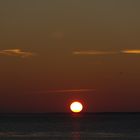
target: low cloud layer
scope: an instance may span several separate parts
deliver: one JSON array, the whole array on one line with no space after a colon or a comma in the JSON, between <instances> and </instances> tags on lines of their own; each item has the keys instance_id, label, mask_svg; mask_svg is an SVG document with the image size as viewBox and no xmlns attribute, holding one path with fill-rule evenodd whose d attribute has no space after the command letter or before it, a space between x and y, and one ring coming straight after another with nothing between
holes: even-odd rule
<instances>
[{"instance_id":1,"label":"low cloud layer","mask_svg":"<svg viewBox=\"0 0 140 140\"><path fill-rule=\"evenodd\" d=\"M80 51L74 51L73 54L76 55L107 55L120 54L140 54L140 50L139 49L135 50L131 50L127 49L129 50L125 49L127 50L113 51L98 51L94 50Z\"/></svg>"},{"instance_id":2,"label":"low cloud layer","mask_svg":"<svg viewBox=\"0 0 140 140\"><path fill-rule=\"evenodd\" d=\"M105 55L112 54L116 54L118 52L105 51L100 51L92 50L88 50L86 51L74 51L73 54L76 55Z\"/></svg>"},{"instance_id":3,"label":"low cloud layer","mask_svg":"<svg viewBox=\"0 0 140 140\"><path fill-rule=\"evenodd\" d=\"M122 50L121 52L125 54L140 54L140 50Z\"/></svg>"},{"instance_id":4,"label":"low cloud layer","mask_svg":"<svg viewBox=\"0 0 140 140\"><path fill-rule=\"evenodd\" d=\"M0 55L14 56L18 56L23 58L28 57L34 56L35 54L35 53L24 51L23 51L19 49L8 49L6 50L0 50Z\"/></svg>"},{"instance_id":5,"label":"low cloud layer","mask_svg":"<svg viewBox=\"0 0 140 140\"><path fill-rule=\"evenodd\" d=\"M76 93L87 92L91 92L96 90L94 89L67 89L65 90L50 90L46 92L51 93Z\"/></svg>"}]
</instances>

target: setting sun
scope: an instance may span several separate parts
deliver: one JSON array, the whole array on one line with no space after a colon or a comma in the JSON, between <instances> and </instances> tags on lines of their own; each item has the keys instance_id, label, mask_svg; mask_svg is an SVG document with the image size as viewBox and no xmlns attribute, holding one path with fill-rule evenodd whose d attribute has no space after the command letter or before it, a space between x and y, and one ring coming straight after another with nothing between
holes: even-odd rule
<instances>
[{"instance_id":1,"label":"setting sun","mask_svg":"<svg viewBox=\"0 0 140 140\"><path fill-rule=\"evenodd\" d=\"M74 102L70 105L70 107L71 111L75 113L78 113L82 111L83 107L83 106L80 102L76 101Z\"/></svg>"}]
</instances>

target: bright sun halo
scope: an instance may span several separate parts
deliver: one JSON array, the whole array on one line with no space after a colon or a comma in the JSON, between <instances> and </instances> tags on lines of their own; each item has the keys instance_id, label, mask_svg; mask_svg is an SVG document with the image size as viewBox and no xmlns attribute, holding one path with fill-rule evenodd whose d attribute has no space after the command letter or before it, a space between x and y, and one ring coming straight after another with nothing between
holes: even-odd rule
<instances>
[{"instance_id":1,"label":"bright sun halo","mask_svg":"<svg viewBox=\"0 0 140 140\"><path fill-rule=\"evenodd\" d=\"M83 107L83 106L80 102L76 101L74 102L70 105L70 107L71 111L75 113L78 113L82 111Z\"/></svg>"}]
</instances>

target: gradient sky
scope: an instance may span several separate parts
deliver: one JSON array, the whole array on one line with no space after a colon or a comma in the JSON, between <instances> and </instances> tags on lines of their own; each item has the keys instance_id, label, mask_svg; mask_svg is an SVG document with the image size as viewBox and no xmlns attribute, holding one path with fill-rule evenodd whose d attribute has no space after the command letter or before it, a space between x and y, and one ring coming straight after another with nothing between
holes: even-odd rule
<instances>
[{"instance_id":1,"label":"gradient sky","mask_svg":"<svg viewBox=\"0 0 140 140\"><path fill-rule=\"evenodd\" d=\"M93 112L140 111L140 0L0 0L0 112L65 112L69 111L69 105L72 100L81 100L85 106L84 111Z\"/></svg>"}]
</instances>

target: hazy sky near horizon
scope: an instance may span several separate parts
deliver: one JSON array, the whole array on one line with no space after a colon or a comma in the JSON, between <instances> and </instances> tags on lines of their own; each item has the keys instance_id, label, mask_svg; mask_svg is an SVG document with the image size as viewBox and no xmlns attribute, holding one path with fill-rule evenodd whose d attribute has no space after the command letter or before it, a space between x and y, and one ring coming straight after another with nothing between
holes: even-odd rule
<instances>
[{"instance_id":1,"label":"hazy sky near horizon","mask_svg":"<svg viewBox=\"0 0 140 140\"><path fill-rule=\"evenodd\" d=\"M122 111L140 111L140 25L140 0L23 0L1 0L0 3L0 112L62 112L69 111L69 105L72 100L81 100L85 106L85 111L91 112Z\"/></svg>"}]
</instances>

